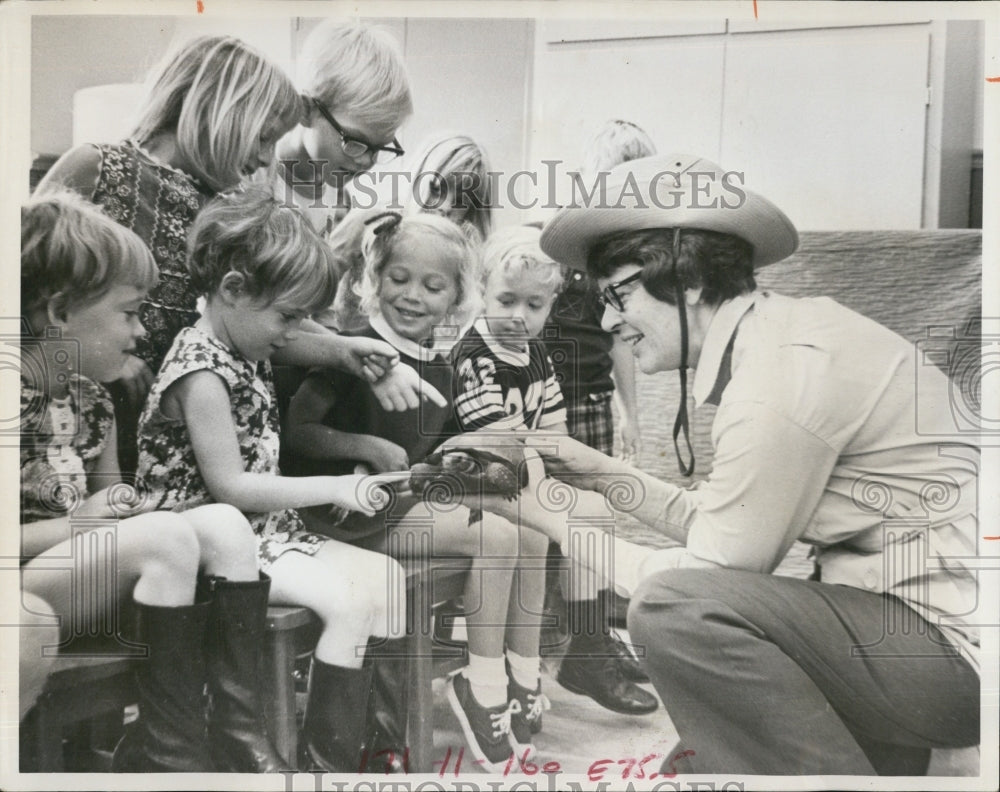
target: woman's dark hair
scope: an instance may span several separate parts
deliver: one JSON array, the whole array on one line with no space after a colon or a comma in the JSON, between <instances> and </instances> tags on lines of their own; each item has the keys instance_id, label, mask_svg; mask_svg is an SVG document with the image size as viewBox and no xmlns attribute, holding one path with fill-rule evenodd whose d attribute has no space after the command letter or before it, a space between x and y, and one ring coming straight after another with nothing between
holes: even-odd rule
<instances>
[{"instance_id":1,"label":"woman's dark hair","mask_svg":"<svg viewBox=\"0 0 1000 792\"><path fill-rule=\"evenodd\" d=\"M677 278L683 288L702 288L702 300L709 304L717 304L754 289L756 284L753 274L752 246L742 238L723 233L698 229L682 228L680 232L678 258L676 268ZM590 249L587 263L589 275L596 278L607 277L625 264L637 264L643 267L641 281L646 290L657 299L672 305L676 302L676 283L674 275L674 228L657 228L643 230L618 232L603 238Z\"/></svg>"}]
</instances>

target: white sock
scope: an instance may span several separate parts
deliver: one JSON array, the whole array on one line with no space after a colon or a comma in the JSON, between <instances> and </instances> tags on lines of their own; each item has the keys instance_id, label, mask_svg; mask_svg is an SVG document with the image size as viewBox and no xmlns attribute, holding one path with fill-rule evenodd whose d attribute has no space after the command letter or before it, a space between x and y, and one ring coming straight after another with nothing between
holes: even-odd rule
<instances>
[{"instance_id":1,"label":"white sock","mask_svg":"<svg viewBox=\"0 0 1000 792\"><path fill-rule=\"evenodd\" d=\"M473 694L480 705L487 708L505 704L507 700L507 679L503 656L495 658L476 655L469 652L469 663L462 673L468 679Z\"/></svg>"},{"instance_id":2,"label":"white sock","mask_svg":"<svg viewBox=\"0 0 1000 792\"><path fill-rule=\"evenodd\" d=\"M514 680L521 686L533 691L538 685L540 674L540 656L526 657L507 649L506 654Z\"/></svg>"}]
</instances>

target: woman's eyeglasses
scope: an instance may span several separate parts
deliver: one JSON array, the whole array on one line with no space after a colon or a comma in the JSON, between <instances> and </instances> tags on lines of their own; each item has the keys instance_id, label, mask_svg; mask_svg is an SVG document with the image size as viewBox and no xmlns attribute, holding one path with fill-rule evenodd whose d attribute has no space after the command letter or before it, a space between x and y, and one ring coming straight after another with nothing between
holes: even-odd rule
<instances>
[{"instance_id":1,"label":"woman's eyeglasses","mask_svg":"<svg viewBox=\"0 0 1000 792\"><path fill-rule=\"evenodd\" d=\"M399 143L398 139L394 137L391 145L382 146L369 144L368 142L349 136L336 120L327 108L317 99L313 98L312 102L319 112L341 137L341 146L344 153L352 159L360 159L366 156L371 156L374 162L381 163L387 162L401 156L405 153Z\"/></svg>"},{"instance_id":2,"label":"woman's eyeglasses","mask_svg":"<svg viewBox=\"0 0 1000 792\"><path fill-rule=\"evenodd\" d=\"M643 270L641 269L622 280L611 284L604 288L600 294L599 300L602 307L609 305L616 311L620 313L624 310L623 296L618 290L625 286L637 281L642 277Z\"/></svg>"}]
</instances>

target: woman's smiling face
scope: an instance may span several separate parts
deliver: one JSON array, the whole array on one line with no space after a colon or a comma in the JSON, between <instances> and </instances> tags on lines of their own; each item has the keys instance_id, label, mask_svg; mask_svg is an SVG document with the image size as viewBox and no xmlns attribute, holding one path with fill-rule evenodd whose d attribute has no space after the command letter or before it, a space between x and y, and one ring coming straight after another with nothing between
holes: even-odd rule
<instances>
[{"instance_id":1,"label":"woman's smiling face","mask_svg":"<svg viewBox=\"0 0 1000 792\"><path fill-rule=\"evenodd\" d=\"M679 369L681 359L681 339L679 313L677 307L657 299L648 293L640 281L636 280L616 290L622 299L623 308L620 312L606 302L601 324L605 331L615 334L630 347L639 369L645 373ZM609 286L620 283L641 270L639 265L627 264L619 267L608 276L598 279L598 286L602 291Z\"/></svg>"}]
</instances>

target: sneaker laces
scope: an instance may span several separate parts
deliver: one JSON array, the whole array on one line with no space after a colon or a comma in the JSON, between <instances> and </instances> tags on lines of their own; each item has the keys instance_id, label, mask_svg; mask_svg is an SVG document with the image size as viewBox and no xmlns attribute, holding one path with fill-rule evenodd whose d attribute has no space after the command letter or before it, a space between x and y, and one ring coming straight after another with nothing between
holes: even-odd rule
<instances>
[{"instance_id":1,"label":"sneaker laces","mask_svg":"<svg viewBox=\"0 0 1000 792\"><path fill-rule=\"evenodd\" d=\"M535 693L527 693L527 699L529 706L525 716L528 721L534 721L541 717L543 712L551 709L551 703L547 696L543 693L533 694Z\"/></svg>"},{"instance_id":2,"label":"sneaker laces","mask_svg":"<svg viewBox=\"0 0 1000 792\"><path fill-rule=\"evenodd\" d=\"M498 738L511 732L511 720L513 715L521 713L522 709L520 701L515 698L510 700L506 709L502 712L494 714L490 712L490 718L493 725L493 737Z\"/></svg>"}]
</instances>

